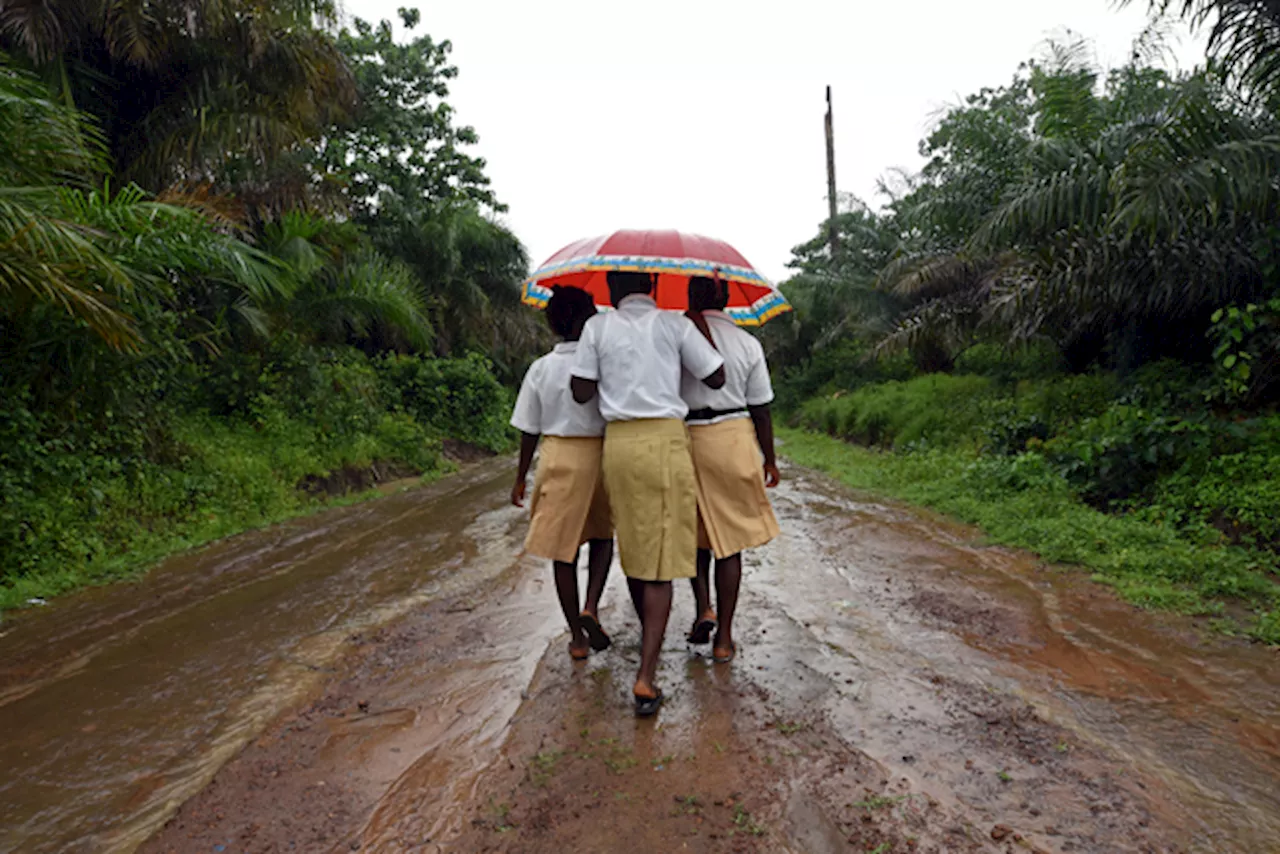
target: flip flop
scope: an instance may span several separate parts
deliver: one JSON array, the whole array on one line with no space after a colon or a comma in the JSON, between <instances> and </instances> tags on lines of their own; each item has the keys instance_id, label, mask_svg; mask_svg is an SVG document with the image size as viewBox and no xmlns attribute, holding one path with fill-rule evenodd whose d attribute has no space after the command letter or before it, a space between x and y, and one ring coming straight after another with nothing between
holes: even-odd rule
<instances>
[{"instance_id":1,"label":"flip flop","mask_svg":"<svg viewBox=\"0 0 1280 854\"><path fill-rule=\"evenodd\" d=\"M715 620L703 617L699 619L686 637L687 642L692 645L700 645L709 643L716 628L717 624Z\"/></svg>"},{"instance_id":2,"label":"flip flop","mask_svg":"<svg viewBox=\"0 0 1280 854\"><path fill-rule=\"evenodd\" d=\"M736 642L727 647L717 647L713 649L713 662L720 664L726 664L732 661L736 656Z\"/></svg>"},{"instance_id":3,"label":"flip flop","mask_svg":"<svg viewBox=\"0 0 1280 854\"><path fill-rule=\"evenodd\" d=\"M658 689L655 697L650 698L637 695L633 695L635 702L635 713L637 717L649 717L656 714L664 699L664 695L662 691Z\"/></svg>"},{"instance_id":4,"label":"flip flop","mask_svg":"<svg viewBox=\"0 0 1280 854\"><path fill-rule=\"evenodd\" d=\"M570 656L575 662L588 660L590 652L588 649L575 649L571 644L568 648Z\"/></svg>"},{"instance_id":5,"label":"flip flop","mask_svg":"<svg viewBox=\"0 0 1280 854\"><path fill-rule=\"evenodd\" d=\"M597 619L593 616L585 612L580 615L580 624L587 635L591 649L597 652L603 651L609 648L612 642L608 634L604 632Z\"/></svg>"}]
</instances>

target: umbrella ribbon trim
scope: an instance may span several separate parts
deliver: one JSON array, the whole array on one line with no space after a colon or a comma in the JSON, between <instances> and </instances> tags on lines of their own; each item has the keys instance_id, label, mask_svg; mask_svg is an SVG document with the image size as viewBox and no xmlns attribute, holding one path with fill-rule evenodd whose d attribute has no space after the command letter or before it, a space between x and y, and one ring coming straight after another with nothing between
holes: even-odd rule
<instances>
[{"instance_id":1,"label":"umbrella ribbon trim","mask_svg":"<svg viewBox=\"0 0 1280 854\"><path fill-rule=\"evenodd\" d=\"M533 282L553 276L577 272L600 271L631 271L696 275L720 273L721 278L765 286L772 286L766 278L753 269L700 259L650 256L593 255L575 258L540 268L526 281Z\"/></svg>"},{"instance_id":2,"label":"umbrella ribbon trim","mask_svg":"<svg viewBox=\"0 0 1280 854\"><path fill-rule=\"evenodd\" d=\"M748 306L730 307L724 310L739 326L758 326L792 309L790 305L779 291L772 290ZM552 294L551 289L541 285L532 279L525 281L521 298L523 303L544 310Z\"/></svg>"}]
</instances>

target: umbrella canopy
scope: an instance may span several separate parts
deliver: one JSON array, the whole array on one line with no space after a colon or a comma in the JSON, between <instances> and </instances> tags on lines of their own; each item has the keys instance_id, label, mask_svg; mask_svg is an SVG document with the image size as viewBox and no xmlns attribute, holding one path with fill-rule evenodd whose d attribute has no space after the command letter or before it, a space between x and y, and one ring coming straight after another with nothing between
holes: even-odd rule
<instances>
[{"instance_id":1,"label":"umbrella canopy","mask_svg":"<svg viewBox=\"0 0 1280 854\"><path fill-rule=\"evenodd\" d=\"M726 311L739 325L756 326L792 309L776 286L758 272L729 243L701 236L666 230L620 230L609 235L577 241L560 250L539 267L524 283L522 302L540 308L545 307L554 285L579 287L590 293L598 306L608 307L611 303L605 274L610 271L634 271L658 274L656 298L660 308L686 310L688 282L693 275L718 276L729 284L729 301Z\"/></svg>"}]
</instances>

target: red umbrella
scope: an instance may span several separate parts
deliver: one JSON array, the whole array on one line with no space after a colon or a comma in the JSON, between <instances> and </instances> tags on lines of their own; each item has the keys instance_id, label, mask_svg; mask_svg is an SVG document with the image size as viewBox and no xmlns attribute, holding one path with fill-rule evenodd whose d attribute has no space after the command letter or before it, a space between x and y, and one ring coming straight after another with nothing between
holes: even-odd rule
<instances>
[{"instance_id":1,"label":"red umbrella","mask_svg":"<svg viewBox=\"0 0 1280 854\"><path fill-rule=\"evenodd\" d=\"M792 309L776 286L758 272L730 244L707 237L668 230L620 230L609 235L577 241L560 250L539 267L524 283L522 301L542 309L550 298L552 285L574 285L591 293L597 305L606 307L611 304L606 278L607 271L636 271L658 274L656 298L661 309L686 310L688 280L694 275L717 276L729 284L728 314L740 325L756 326Z\"/></svg>"}]
</instances>

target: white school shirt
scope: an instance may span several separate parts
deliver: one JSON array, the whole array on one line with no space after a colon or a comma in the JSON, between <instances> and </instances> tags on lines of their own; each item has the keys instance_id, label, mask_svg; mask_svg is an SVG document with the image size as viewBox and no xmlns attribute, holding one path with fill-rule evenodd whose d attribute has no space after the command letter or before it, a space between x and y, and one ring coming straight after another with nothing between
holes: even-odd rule
<instances>
[{"instance_id":1,"label":"white school shirt","mask_svg":"<svg viewBox=\"0 0 1280 854\"><path fill-rule=\"evenodd\" d=\"M646 295L632 294L621 300L615 311L601 313L589 319L585 325L571 372L574 377L597 381L600 413L607 422L647 419L684 419L689 409L680 394L682 368L701 379L709 376L724 364L724 360L710 345L690 320L682 315L658 309L653 299Z\"/></svg>"},{"instance_id":2,"label":"white school shirt","mask_svg":"<svg viewBox=\"0 0 1280 854\"><path fill-rule=\"evenodd\" d=\"M595 401L580 405L572 398L570 369L578 346L578 342L561 342L549 353L533 362L523 379L510 422L512 426L524 433L561 437L598 437L604 434L605 422Z\"/></svg>"},{"instance_id":3,"label":"white school shirt","mask_svg":"<svg viewBox=\"0 0 1280 854\"><path fill-rule=\"evenodd\" d=\"M760 406L772 402L774 396L763 348L756 338L736 325L728 315L721 311L707 310L702 313L725 363L726 381L722 389L712 389L686 373L682 378L682 395L690 410L710 409L717 410L741 410L749 406ZM689 424L709 424L731 419L749 417L746 411L704 420L691 420Z\"/></svg>"}]
</instances>

